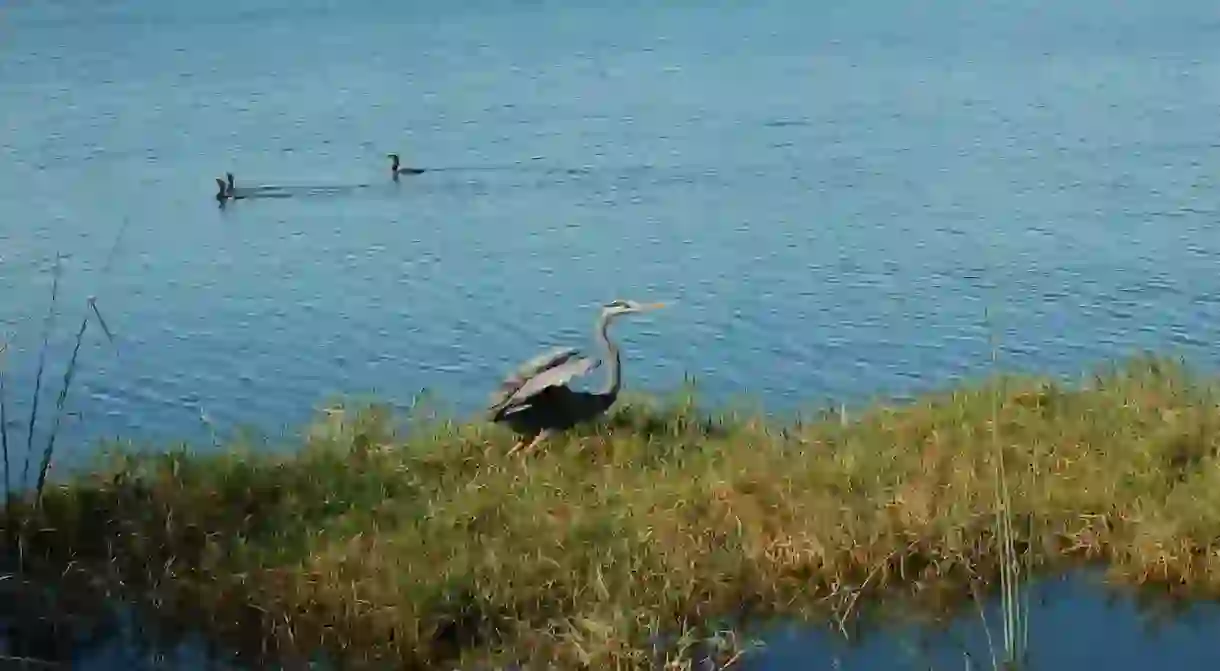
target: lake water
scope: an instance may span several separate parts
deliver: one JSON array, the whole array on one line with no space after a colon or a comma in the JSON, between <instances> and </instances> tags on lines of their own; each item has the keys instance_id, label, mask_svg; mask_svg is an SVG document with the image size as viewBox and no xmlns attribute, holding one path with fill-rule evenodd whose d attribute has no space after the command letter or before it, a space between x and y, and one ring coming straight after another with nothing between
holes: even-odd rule
<instances>
[{"instance_id":1,"label":"lake water","mask_svg":"<svg viewBox=\"0 0 1220 671\"><path fill-rule=\"evenodd\" d=\"M1220 664L1220 647L1215 644L1215 623L1220 611L1216 604L1168 607L1167 602L1149 599L1140 604L1130 593L1106 589L1100 576L1089 571L1035 581L1029 592L1029 668L1041 671L1071 671L1090 666L1121 671L1141 671L1151 668L1178 669L1210 669ZM834 630L794 625L767 628L748 635L764 645L750 648L741 667L748 671L786 671L792 669L833 669L837 671L934 671L963 670L986 671L992 669L992 650L1002 650L1001 620L996 599L985 605L986 627L976 611L967 611L940 626L901 625L882 630L866 629L863 637L847 641ZM220 664L197 639L160 651L165 660L159 664L149 650L142 650L128 622L85 633L84 627L75 640L58 640L58 649L51 655L51 638L43 642L46 658L70 664L81 671L105 671L168 668L204 668L243 668ZM0 615L0 657L19 651L5 646L5 619Z\"/></svg>"},{"instance_id":2,"label":"lake water","mask_svg":"<svg viewBox=\"0 0 1220 671\"><path fill-rule=\"evenodd\" d=\"M1220 666L1220 646L1215 645L1215 624L1220 611L1215 604L1170 607L1165 600L1146 599L1142 604L1131 593L1107 589L1099 575L1083 572L1072 575L1036 581L1029 592L1027 668L1042 671L1073 671L1088 667L1127 671L1156 668L1169 669L1208 669ZM763 637L764 647L754 653L746 667L747 671L782 671L790 669L834 669L838 671L908 670L915 671L988 671L993 669L992 649L1002 661L1003 640L998 600L993 600L984 611L985 625L977 610L965 613L940 627L902 626L886 630L886 635L871 634L848 643L837 633L792 626L772 631Z\"/></svg>"},{"instance_id":3,"label":"lake water","mask_svg":"<svg viewBox=\"0 0 1220 671\"><path fill-rule=\"evenodd\" d=\"M619 325L629 389L668 391L692 374L712 400L750 395L781 411L809 402L897 394L987 372L990 310L1004 366L1068 374L1143 347L1183 355L1205 367L1216 363L1220 190L1220 9L1205 0L1057 3L869 0L831 5L798 1L653 3L256 0L230 6L172 0L155 3L83 0L16 0L0 16L0 215L0 329L12 339L10 393L29 397L55 254L67 254L42 410L47 420L87 295L95 295L118 345L89 330L68 409L73 439L121 436L143 441L198 439L244 424L278 433L336 394L375 395L405 404L425 388L461 413L476 409L507 368L553 343L587 344L596 306L615 297L676 301L667 311ZM219 210L213 180L230 169L241 185L290 185L294 197L239 201ZM394 184L388 177L388 151L435 171Z\"/></svg>"}]
</instances>

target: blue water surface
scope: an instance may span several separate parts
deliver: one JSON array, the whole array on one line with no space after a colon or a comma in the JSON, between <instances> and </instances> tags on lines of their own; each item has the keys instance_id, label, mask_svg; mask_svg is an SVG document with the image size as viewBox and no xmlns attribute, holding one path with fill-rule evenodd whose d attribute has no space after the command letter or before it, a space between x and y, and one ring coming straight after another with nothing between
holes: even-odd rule
<instances>
[{"instance_id":1,"label":"blue water surface","mask_svg":"<svg viewBox=\"0 0 1220 671\"><path fill-rule=\"evenodd\" d=\"M748 395L781 412L817 402L897 395L988 371L994 335L1004 367L1068 374L1147 348L1215 364L1220 204L1220 9L1205 0L1052 3L1048 1L671 2L256 0L223 6L185 1L15 0L0 11L0 332L10 338L8 392L18 430L26 424L56 254L66 254L40 412L47 427L87 297L94 294L116 344L90 325L68 403L62 462L72 463L98 438L205 441L245 424L273 433L295 426L336 394L374 395L405 405L426 389L460 413L475 410L509 367L553 344L587 344L597 305L616 297L674 301L672 309L615 328L625 348L628 390L668 391L692 374L711 401ZM213 179L230 169L243 186L282 185L292 197L243 200L218 209ZM388 151L433 171L395 183L388 178Z\"/></svg>"},{"instance_id":2,"label":"blue water surface","mask_svg":"<svg viewBox=\"0 0 1220 671\"><path fill-rule=\"evenodd\" d=\"M1220 648L1214 641L1214 628L1220 609L1215 603L1174 604L1162 595L1147 594L1141 599L1129 590L1106 585L1101 576L1090 570L1025 583L1019 599L1021 624L1014 629L1017 645L1024 648L1022 669L1042 671L1074 671L1088 667L1119 670L1167 669L1202 670L1220 667ZM909 624L889 627L846 640L831 627L815 628L793 624L769 629L761 638L762 647L753 647L744 667L749 671L783 671L803 669L833 669L837 671L940 671L959 670L990 671L1005 662L1003 618L998 597L987 602L982 610L967 611L935 626Z\"/></svg>"}]
</instances>

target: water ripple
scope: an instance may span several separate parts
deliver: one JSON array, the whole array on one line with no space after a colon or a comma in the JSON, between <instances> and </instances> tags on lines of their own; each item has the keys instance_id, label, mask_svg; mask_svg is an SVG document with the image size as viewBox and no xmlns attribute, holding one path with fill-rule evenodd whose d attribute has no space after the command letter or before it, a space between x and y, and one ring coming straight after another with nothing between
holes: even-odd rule
<instances>
[{"instance_id":1,"label":"water ripple","mask_svg":"<svg viewBox=\"0 0 1220 671\"><path fill-rule=\"evenodd\" d=\"M222 14L174 0L157 7L25 2L9 15L10 38L0 45L0 78L7 83L0 169L0 328L14 332L14 381L28 389L50 280L44 272L57 252L70 254L65 306L96 293L119 337L119 354L91 340L74 402L85 414L78 435L212 439L201 414L222 431L244 422L272 430L302 418L328 395L372 391L402 400L427 387L469 410L515 362L557 343L588 346L595 307L613 297L674 299L671 311L615 327L627 351L630 388L669 388L693 373L714 398L756 393L781 409L816 399L897 395L987 368L993 332L1010 364L1066 372L1141 348L1170 348L1211 364L1219 316L1212 186L1220 165L1205 81L1216 48L1193 0L1144 18L1153 27L1134 33L1115 17L1134 8L1060 6L1017 21L1000 6L971 10L971 29L944 40L945 8L917 12L803 5L784 12L742 8L546 7L566 28L539 35L542 7L357 6L265 0ZM212 179L230 170L250 197L216 208ZM385 154L393 150L428 172L391 182ZM131 223L110 273L99 272L123 220ZM53 340L58 353L70 349L70 324Z\"/></svg>"}]
</instances>

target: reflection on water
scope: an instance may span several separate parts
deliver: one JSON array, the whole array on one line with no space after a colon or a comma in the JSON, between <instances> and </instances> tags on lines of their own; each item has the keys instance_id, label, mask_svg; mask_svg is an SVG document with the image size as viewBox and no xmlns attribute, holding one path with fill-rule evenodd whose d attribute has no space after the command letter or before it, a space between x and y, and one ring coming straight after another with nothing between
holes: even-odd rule
<instances>
[{"instance_id":1,"label":"reflection on water","mask_svg":"<svg viewBox=\"0 0 1220 671\"><path fill-rule=\"evenodd\" d=\"M1075 671L1090 667L1115 671L1145 671L1149 669L1220 669L1220 641L1215 634L1220 618L1220 605L1207 603L1177 604L1155 597L1142 598L1129 591L1106 587L1097 574L1081 572L1065 577L1039 580L1030 591L1028 669ZM1001 618L998 600L988 603L981 618L977 611L963 613L945 626L935 628L910 624L866 633L861 640L848 643L836 631L797 626L776 627L761 633L765 648L754 654L745 668L751 671L785 671L791 669L838 669L844 671L974 669L993 669L990 649L1002 647Z\"/></svg>"},{"instance_id":2,"label":"reflection on water","mask_svg":"<svg viewBox=\"0 0 1220 671\"><path fill-rule=\"evenodd\" d=\"M1158 598L1139 599L1135 594L1106 587L1095 574L1082 572L1066 577L1041 580L1031 589L1028 669L1076 671L1088 664L1112 671L1146 671L1150 669L1208 669L1220 664L1220 644L1214 634L1220 619L1220 605L1174 603ZM906 624L865 631L862 640L847 643L832 627L817 629L806 626L769 627L753 634L765 643L745 657L744 668L753 671L785 671L791 669L835 669L845 671L952 669L992 669L992 646L1001 646L999 605L993 601L985 606L983 619L975 610L939 627ZM78 603L73 605L94 617L59 617L56 629L38 623L45 614L6 598L0 612L0 656L29 656L87 671L131 671L148 668L240 668L209 643L194 635L166 648L151 648L143 630L120 610L90 611ZM984 618L990 630L990 639L982 624Z\"/></svg>"},{"instance_id":3,"label":"reflection on water","mask_svg":"<svg viewBox=\"0 0 1220 671\"><path fill-rule=\"evenodd\" d=\"M0 585L0 649L0 668L23 668L17 660L29 661L28 669L72 669L95 671L133 671L147 669L238 669L225 661L227 656L198 635L190 634L167 646L160 647L153 643L155 634L134 619L128 609L48 589L39 589L17 584L20 579L10 575Z\"/></svg>"}]
</instances>

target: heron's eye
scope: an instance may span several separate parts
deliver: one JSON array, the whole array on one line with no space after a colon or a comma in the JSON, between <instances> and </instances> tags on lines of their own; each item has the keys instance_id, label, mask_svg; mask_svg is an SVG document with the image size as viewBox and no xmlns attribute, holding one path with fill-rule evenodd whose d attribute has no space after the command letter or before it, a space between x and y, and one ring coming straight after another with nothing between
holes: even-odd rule
<instances>
[{"instance_id":1,"label":"heron's eye","mask_svg":"<svg viewBox=\"0 0 1220 671\"><path fill-rule=\"evenodd\" d=\"M606 308L620 308L627 307L626 301L618 300L617 299L610 302L605 305Z\"/></svg>"}]
</instances>

